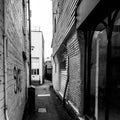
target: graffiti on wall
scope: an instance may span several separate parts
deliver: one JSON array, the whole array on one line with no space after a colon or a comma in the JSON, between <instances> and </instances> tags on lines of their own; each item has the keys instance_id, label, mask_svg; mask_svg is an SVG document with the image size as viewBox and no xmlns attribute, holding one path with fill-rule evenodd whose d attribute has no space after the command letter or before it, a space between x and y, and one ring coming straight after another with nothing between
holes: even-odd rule
<instances>
[{"instance_id":1,"label":"graffiti on wall","mask_svg":"<svg viewBox=\"0 0 120 120\"><path fill-rule=\"evenodd\" d=\"M20 69L15 66L14 67L13 71L14 81L15 79L14 88L14 93L16 94L22 91L21 80L21 69Z\"/></svg>"}]
</instances>

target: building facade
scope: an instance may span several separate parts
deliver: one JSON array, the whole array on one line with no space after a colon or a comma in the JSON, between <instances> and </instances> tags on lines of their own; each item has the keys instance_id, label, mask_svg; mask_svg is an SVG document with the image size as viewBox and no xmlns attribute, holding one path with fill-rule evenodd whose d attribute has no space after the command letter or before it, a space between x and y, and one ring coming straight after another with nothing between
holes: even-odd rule
<instances>
[{"instance_id":1,"label":"building facade","mask_svg":"<svg viewBox=\"0 0 120 120\"><path fill-rule=\"evenodd\" d=\"M27 22L27 5L28 5L26 0L1 0L0 3L0 120L22 120L22 117L27 99L27 87L29 83L29 73L29 43L28 39Z\"/></svg>"},{"instance_id":2,"label":"building facade","mask_svg":"<svg viewBox=\"0 0 120 120\"><path fill-rule=\"evenodd\" d=\"M32 48L31 51L32 49L31 54L32 63L31 61L32 65L32 73L31 78L33 85L36 81L38 84L43 84L44 80L44 39L42 31L34 30L36 31L32 30L31 35L31 45Z\"/></svg>"},{"instance_id":3,"label":"building facade","mask_svg":"<svg viewBox=\"0 0 120 120\"><path fill-rule=\"evenodd\" d=\"M120 99L119 94L120 96L119 83L120 75L119 64L119 53L120 47L119 49L120 41L119 43L120 35L120 10L119 12L120 7L118 5L118 1L112 2L97 0L93 1L89 0L53 0L53 39L52 44L53 52L52 56L53 70L52 76L53 80L53 87L55 91L60 97L64 104L74 116L76 118L82 120L82 119L87 120L110 120L119 119L120 117L119 111L120 111L119 103L118 102ZM107 10L105 9L107 5ZM115 95L114 93L118 93Z\"/></svg>"}]
</instances>

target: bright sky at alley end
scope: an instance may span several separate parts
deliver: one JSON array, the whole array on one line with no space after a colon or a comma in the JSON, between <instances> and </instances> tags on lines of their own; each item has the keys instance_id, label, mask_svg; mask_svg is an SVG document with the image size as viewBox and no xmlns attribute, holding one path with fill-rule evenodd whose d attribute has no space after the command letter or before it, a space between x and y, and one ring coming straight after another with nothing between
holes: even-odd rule
<instances>
[{"instance_id":1,"label":"bright sky at alley end","mask_svg":"<svg viewBox=\"0 0 120 120\"><path fill-rule=\"evenodd\" d=\"M52 38L52 1L50 0L30 0L32 15L31 18L31 27L35 27L36 26L40 27L40 30L43 31L44 38L45 42L44 46L45 60L48 57L50 57L52 52L51 46Z\"/></svg>"}]
</instances>

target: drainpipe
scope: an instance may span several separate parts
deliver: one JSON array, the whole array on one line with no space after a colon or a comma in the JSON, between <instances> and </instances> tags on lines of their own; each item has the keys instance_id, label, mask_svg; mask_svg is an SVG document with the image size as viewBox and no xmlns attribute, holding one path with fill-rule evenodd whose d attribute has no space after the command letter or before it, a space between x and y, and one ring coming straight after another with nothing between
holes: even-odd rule
<instances>
[{"instance_id":1,"label":"drainpipe","mask_svg":"<svg viewBox=\"0 0 120 120\"><path fill-rule=\"evenodd\" d=\"M29 82L31 86L31 15L30 4L30 0L28 0L28 13L29 19L28 17L29 21L29 62L30 60L29 69Z\"/></svg>"},{"instance_id":2,"label":"drainpipe","mask_svg":"<svg viewBox=\"0 0 120 120\"><path fill-rule=\"evenodd\" d=\"M7 89L6 91L7 87L7 57L6 59L7 54L5 53L7 53L6 48L6 44L7 46L6 41L7 41L6 36L6 3L5 2L7 1L3 0L4 8L3 7L4 14L3 18L4 16L3 20L4 18L3 22L4 20L4 28L3 41L3 72L4 86L4 114L5 120L9 120L8 115L7 101Z\"/></svg>"},{"instance_id":3,"label":"drainpipe","mask_svg":"<svg viewBox=\"0 0 120 120\"><path fill-rule=\"evenodd\" d=\"M63 106L65 106L65 103L66 99L65 98L66 94L69 81L69 55L68 57L68 62L67 75L67 79L65 89L63 97Z\"/></svg>"},{"instance_id":4,"label":"drainpipe","mask_svg":"<svg viewBox=\"0 0 120 120\"><path fill-rule=\"evenodd\" d=\"M7 60L6 55L6 37L4 33L3 38L3 70L4 74L3 72L4 77L3 75L4 83L4 108L5 120L10 120L8 118L8 114L7 101L7 62L6 58Z\"/></svg>"}]
</instances>

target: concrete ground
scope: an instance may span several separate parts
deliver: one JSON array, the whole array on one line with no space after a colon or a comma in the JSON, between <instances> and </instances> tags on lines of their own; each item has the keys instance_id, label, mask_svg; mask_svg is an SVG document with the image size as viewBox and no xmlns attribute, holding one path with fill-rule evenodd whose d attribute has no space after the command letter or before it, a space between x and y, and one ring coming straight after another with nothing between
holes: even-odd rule
<instances>
[{"instance_id":1,"label":"concrete ground","mask_svg":"<svg viewBox=\"0 0 120 120\"><path fill-rule=\"evenodd\" d=\"M56 95L53 90L51 86L52 86L51 82L46 80L44 84L40 86L35 86L35 111L30 112L27 106L27 108L26 108L23 116L23 120L73 120L69 115L66 110L63 106L61 101ZM31 104L32 106L32 103Z\"/></svg>"}]
</instances>

